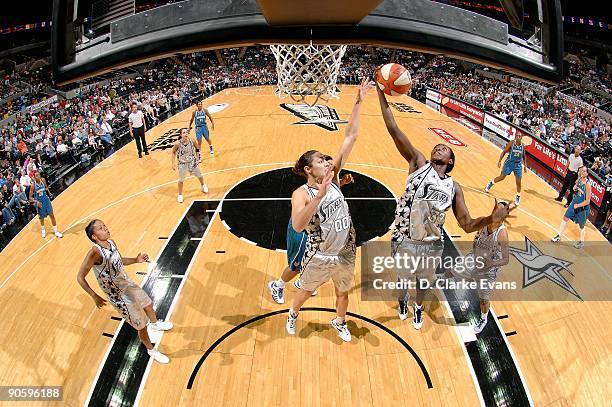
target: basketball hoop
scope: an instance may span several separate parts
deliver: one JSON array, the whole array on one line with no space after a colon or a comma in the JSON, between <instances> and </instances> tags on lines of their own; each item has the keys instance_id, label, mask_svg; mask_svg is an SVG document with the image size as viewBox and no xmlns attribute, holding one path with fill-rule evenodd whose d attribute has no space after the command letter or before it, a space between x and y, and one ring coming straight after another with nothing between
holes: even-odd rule
<instances>
[{"instance_id":1,"label":"basketball hoop","mask_svg":"<svg viewBox=\"0 0 612 407\"><path fill-rule=\"evenodd\" d=\"M282 98L289 97L296 102L314 105L321 99L326 100L323 96L327 96L331 98L338 98L336 84L342 59L346 51L347 45L315 45L311 43L307 45L295 45L287 44L271 45L270 47L275 57L277 64L278 86L275 94ZM306 96L316 96L315 100L312 104L306 101Z\"/></svg>"}]
</instances>

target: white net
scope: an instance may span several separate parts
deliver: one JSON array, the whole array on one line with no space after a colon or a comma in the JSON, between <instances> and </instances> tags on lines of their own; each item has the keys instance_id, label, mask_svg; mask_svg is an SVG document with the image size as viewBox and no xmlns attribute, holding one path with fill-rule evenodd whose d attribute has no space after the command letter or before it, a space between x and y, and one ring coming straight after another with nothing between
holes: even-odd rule
<instances>
[{"instance_id":1,"label":"white net","mask_svg":"<svg viewBox=\"0 0 612 407\"><path fill-rule=\"evenodd\" d=\"M315 45L311 43L307 45L292 45L288 44L272 45L270 47L276 59L277 65L278 84L276 94L282 98L288 96L294 100L303 103L307 103L306 96L313 96L315 101L307 104L314 105L320 99L326 100L326 97L338 98L336 84L342 59L346 51L347 45Z\"/></svg>"}]
</instances>

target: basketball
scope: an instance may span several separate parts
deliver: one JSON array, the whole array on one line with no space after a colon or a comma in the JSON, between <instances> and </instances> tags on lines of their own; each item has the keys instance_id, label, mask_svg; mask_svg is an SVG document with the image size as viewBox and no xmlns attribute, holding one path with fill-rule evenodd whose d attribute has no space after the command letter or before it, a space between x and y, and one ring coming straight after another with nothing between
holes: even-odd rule
<instances>
[{"instance_id":1,"label":"basketball","mask_svg":"<svg viewBox=\"0 0 612 407\"><path fill-rule=\"evenodd\" d=\"M376 82L380 89L387 95L396 96L404 95L410 91L412 84L410 73L406 68L401 65L394 63L390 63L381 67L376 74Z\"/></svg>"}]
</instances>

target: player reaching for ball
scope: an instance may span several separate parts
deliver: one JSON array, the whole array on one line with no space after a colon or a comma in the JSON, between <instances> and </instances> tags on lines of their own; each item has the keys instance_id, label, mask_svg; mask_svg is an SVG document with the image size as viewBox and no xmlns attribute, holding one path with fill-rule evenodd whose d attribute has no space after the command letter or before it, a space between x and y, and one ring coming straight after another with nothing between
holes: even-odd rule
<instances>
[{"instance_id":1,"label":"player reaching for ball","mask_svg":"<svg viewBox=\"0 0 612 407\"><path fill-rule=\"evenodd\" d=\"M336 296L336 317L331 321L331 325L343 341L351 342L351 335L345 320L349 299L348 293L353 285L356 251L355 234L348 206L339 186L338 174L346 162L358 136L360 108L369 89L373 86L368 79L364 79L359 87L357 97L349 121L344 140L337 154L331 163L325 159L324 155L315 150L310 150L301 155L293 168L296 173L305 177L307 182L292 193L292 223L296 232L307 231L307 243L302 265L302 289L298 291L288 314L286 329L291 336L295 334L300 308L318 287L331 279L334 283Z\"/></svg>"},{"instance_id":2,"label":"player reaching for ball","mask_svg":"<svg viewBox=\"0 0 612 407\"><path fill-rule=\"evenodd\" d=\"M477 293L480 300L480 307L481 313L480 318L476 323L474 327L474 333L479 334L486 326L490 303L491 292L496 280L501 267L509 263L509 250L508 233L502 220L489 224L478 231L474 239L473 250L468 256L472 255L476 259L474 263L482 267L476 267L469 270L458 271L454 269L450 272L457 278L474 281L477 283ZM496 207L512 209L506 202L496 202Z\"/></svg>"},{"instance_id":3,"label":"player reaching for ball","mask_svg":"<svg viewBox=\"0 0 612 407\"><path fill-rule=\"evenodd\" d=\"M307 237L306 232L296 232L293 227L291 218L290 217L287 230L287 255L288 265L283 271L279 280L270 281L268 285L272 298L277 304L284 304L284 289L285 285L300 273L302 261L306 247ZM351 174L346 174L339 181L340 186L353 182L353 178ZM294 281L294 285L298 290L302 289L302 280L299 278ZM333 158L325 154L324 158L326 162L333 164ZM316 289L312 294L313 296L317 295Z\"/></svg>"},{"instance_id":4,"label":"player reaching for ball","mask_svg":"<svg viewBox=\"0 0 612 407\"><path fill-rule=\"evenodd\" d=\"M455 216L461 228L468 233L479 230L490 224L499 222L505 218L509 212L508 208L497 205L489 216L472 218L466 205L461 187L449 175L455 164L455 155L451 148L441 143L434 147L428 160L412 143L406 134L398 127L381 87L377 86L377 91L385 125L399 152L409 164L409 172L405 191L398 201L395 218L395 226L392 238L392 255L423 256L426 260L418 270L398 269L398 278L407 279L415 275L417 280L417 293L413 308L413 325L415 329L421 329L423 322L423 304L424 296L428 288L435 280L436 265L441 263L443 248L443 227L447 210L452 207ZM404 321L408 315L408 302L409 296L407 288L399 295L399 318ZM412 272L406 276L401 274L408 271ZM375 77L380 75L377 69Z\"/></svg>"}]
</instances>

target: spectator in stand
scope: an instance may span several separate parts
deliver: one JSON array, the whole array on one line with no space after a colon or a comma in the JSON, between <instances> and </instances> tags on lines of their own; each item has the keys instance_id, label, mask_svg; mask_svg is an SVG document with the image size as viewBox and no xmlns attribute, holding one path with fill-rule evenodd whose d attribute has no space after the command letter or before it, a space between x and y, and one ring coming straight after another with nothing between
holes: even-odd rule
<instances>
[{"instance_id":1,"label":"spectator in stand","mask_svg":"<svg viewBox=\"0 0 612 407\"><path fill-rule=\"evenodd\" d=\"M13 224L15 220L15 216L12 210L10 209L9 204L11 196L9 194L6 183L4 184L0 193L0 206L3 220L4 224L9 226Z\"/></svg>"},{"instance_id":2,"label":"spectator in stand","mask_svg":"<svg viewBox=\"0 0 612 407\"><path fill-rule=\"evenodd\" d=\"M24 208L27 207L28 201L25 188L23 187L18 179L16 179L13 188L13 195L11 200L17 208L23 212Z\"/></svg>"},{"instance_id":3,"label":"spectator in stand","mask_svg":"<svg viewBox=\"0 0 612 407\"><path fill-rule=\"evenodd\" d=\"M102 131L103 129L104 134L108 135L109 138L111 143L112 143L113 128L106 117L105 116L102 120L101 125Z\"/></svg>"},{"instance_id":4,"label":"spectator in stand","mask_svg":"<svg viewBox=\"0 0 612 407\"><path fill-rule=\"evenodd\" d=\"M69 155L69 149L68 145L63 142L62 137L59 137L58 139L57 150L57 154L58 152L60 162L65 163L67 162L67 159Z\"/></svg>"},{"instance_id":5,"label":"spectator in stand","mask_svg":"<svg viewBox=\"0 0 612 407\"><path fill-rule=\"evenodd\" d=\"M71 143L72 141L73 148L79 148L81 145L82 147L83 142L78 136L78 132L73 132L72 138Z\"/></svg>"},{"instance_id":6,"label":"spectator in stand","mask_svg":"<svg viewBox=\"0 0 612 407\"><path fill-rule=\"evenodd\" d=\"M95 133L98 139L102 142L109 146L113 144L112 141L112 137L108 134L106 134L104 130L102 128L101 123L96 123L95 128Z\"/></svg>"},{"instance_id":7,"label":"spectator in stand","mask_svg":"<svg viewBox=\"0 0 612 407\"><path fill-rule=\"evenodd\" d=\"M94 129L90 127L88 137L88 142L91 147L95 150L98 151L103 150L103 146L101 143L101 141L98 136L94 133Z\"/></svg>"},{"instance_id":8,"label":"spectator in stand","mask_svg":"<svg viewBox=\"0 0 612 407\"><path fill-rule=\"evenodd\" d=\"M19 176L19 183L24 189L27 194L31 185L31 177L24 171L20 170L18 174Z\"/></svg>"}]
</instances>

